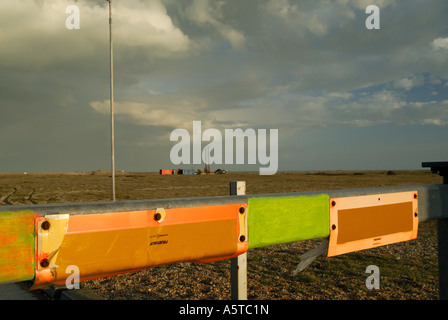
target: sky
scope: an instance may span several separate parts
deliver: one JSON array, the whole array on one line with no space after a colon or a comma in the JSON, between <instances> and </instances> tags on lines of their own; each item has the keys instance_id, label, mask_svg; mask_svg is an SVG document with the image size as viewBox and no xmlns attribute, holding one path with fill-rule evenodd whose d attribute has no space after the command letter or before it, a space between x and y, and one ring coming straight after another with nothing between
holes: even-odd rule
<instances>
[{"instance_id":1,"label":"sky","mask_svg":"<svg viewBox=\"0 0 448 320\"><path fill-rule=\"evenodd\" d=\"M147 172L173 168L202 168L204 165L173 165L170 152L177 142L169 140L174 129L184 129L192 133L194 121L201 121L203 130L216 129L224 135L226 129L278 130L278 171L341 170L385 170L420 169L423 161L448 161L448 2L444 0L241 0L113 0L115 170ZM1 0L0 8L0 172L45 172L111 170L111 159L109 44L109 2L101 0ZM259 171L260 164L249 164L242 165L224 163L211 165L212 169ZM373 13L365 11L370 4L379 8L379 29L368 29L365 23ZM65 11L71 4L79 7L79 28L67 28L66 21L74 21L71 11Z\"/></svg>"}]
</instances>

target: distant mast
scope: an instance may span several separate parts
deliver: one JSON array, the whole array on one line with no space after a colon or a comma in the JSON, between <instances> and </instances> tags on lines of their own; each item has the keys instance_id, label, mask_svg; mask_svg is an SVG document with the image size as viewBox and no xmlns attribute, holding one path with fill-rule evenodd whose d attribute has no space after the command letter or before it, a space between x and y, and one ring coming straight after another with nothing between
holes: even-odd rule
<instances>
[{"instance_id":1,"label":"distant mast","mask_svg":"<svg viewBox=\"0 0 448 320\"><path fill-rule=\"evenodd\" d=\"M112 187L112 201L116 201L115 186L115 172L114 137L114 103L113 80L113 48L112 25L112 0L105 0L109 2L109 25L110 47L110 113L111 119L110 117L111 123L111 165Z\"/></svg>"},{"instance_id":2,"label":"distant mast","mask_svg":"<svg viewBox=\"0 0 448 320\"><path fill-rule=\"evenodd\" d=\"M205 164L204 168L205 174L209 174L210 173L209 154L209 150L208 146L207 146L204 151L205 151Z\"/></svg>"}]
</instances>

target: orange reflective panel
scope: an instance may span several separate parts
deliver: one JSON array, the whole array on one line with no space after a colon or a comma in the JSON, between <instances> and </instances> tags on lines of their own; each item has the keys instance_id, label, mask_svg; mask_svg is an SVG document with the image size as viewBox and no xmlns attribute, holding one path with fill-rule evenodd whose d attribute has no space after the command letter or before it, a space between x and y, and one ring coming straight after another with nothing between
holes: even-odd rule
<instances>
[{"instance_id":1,"label":"orange reflective panel","mask_svg":"<svg viewBox=\"0 0 448 320\"><path fill-rule=\"evenodd\" d=\"M69 217L65 235L58 245L57 254L47 267L53 270L55 284L63 284L71 272L71 266L75 266L79 269L81 281L122 273L134 271L165 264L184 261L204 262L230 258L247 251L247 231L244 223L247 212L247 204L233 204L229 205L166 209L162 208L154 210L78 215L73 215ZM55 243L47 249L41 247L41 256L45 255L46 251L54 250Z\"/></svg>"},{"instance_id":2,"label":"orange reflective panel","mask_svg":"<svg viewBox=\"0 0 448 320\"><path fill-rule=\"evenodd\" d=\"M416 191L409 192L373 195L330 199L330 239L329 243L328 256L333 256L355 251L376 247L398 242L411 240L417 238L418 222L418 196Z\"/></svg>"}]
</instances>

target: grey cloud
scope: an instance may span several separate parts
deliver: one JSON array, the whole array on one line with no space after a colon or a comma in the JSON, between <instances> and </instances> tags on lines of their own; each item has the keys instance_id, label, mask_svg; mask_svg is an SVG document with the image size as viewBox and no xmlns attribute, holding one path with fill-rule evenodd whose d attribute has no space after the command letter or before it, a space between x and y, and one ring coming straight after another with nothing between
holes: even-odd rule
<instances>
[{"instance_id":1,"label":"grey cloud","mask_svg":"<svg viewBox=\"0 0 448 320\"><path fill-rule=\"evenodd\" d=\"M126 152L119 165L133 164L143 169L153 147L162 153L169 149L167 136L173 127L189 127L192 120L201 120L217 128L240 126L280 129L280 145L309 130L386 125L419 125L445 127L448 120L446 98L441 89L439 95L422 98L413 96L415 88L427 88L432 80L443 86L448 80L446 41L448 35L445 28L448 5L445 1L374 1L381 8L381 30L367 31L364 24L367 15L364 11L368 1L313 1L273 0L217 1L133 0L129 1L114 1L115 97L117 108L117 148ZM81 30L65 29L65 7L74 1L3 1L0 5L0 43L0 108L2 112L0 134L8 137L7 143L0 147L1 161L11 168L30 152L42 164L48 156L58 160L58 168L69 167L108 166L108 103L109 95L108 16L106 0L80 0L75 2L81 9ZM26 159L27 167L33 160Z\"/></svg>"}]
</instances>

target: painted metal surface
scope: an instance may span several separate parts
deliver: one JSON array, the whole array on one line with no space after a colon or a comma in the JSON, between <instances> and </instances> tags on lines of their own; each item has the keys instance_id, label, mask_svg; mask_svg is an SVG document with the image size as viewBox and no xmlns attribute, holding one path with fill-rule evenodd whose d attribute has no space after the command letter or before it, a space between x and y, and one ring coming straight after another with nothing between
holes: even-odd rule
<instances>
[{"instance_id":1,"label":"painted metal surface","mask_svg":"<svg viewBox=\"0 0 448 320\"><path fill-rule=\"evenodd\" d=\"M416 190L412 192L386 194L378 194L356 197L334 198L330 199L330 236L328 252L328 256L333 256L355 251L368 249L393 243L411 240L417 238L418 222L418 194Z\"/></svg>"},{"instance_id":2,"label":"painted metal surface","mask_svg":"<svg viewBox=\"0 0 448 320\"><path fill-rule=\"evenodd\" d=\"M61 214L59 215L48 215L44 217L40 217L36 219L36 265L34 282L31 289L34 290L48 287L48 284L52 284L56 277L56 271L58 267L56 263L60 251L63 244L62 243L66 234L68 226L69 218L69 214Z\"/></svg>"},{"instance_id":3,"label":"painted metal surface","mask_svg":"<svg viewBox=\"0 0 448 320\"><path fill-rule=\"evenodd\" d=\"M0 283L23 281L34 279L35 247L35 216L33 212L29 210L15 212L0 212Z\"/></svg>"},{"instance_id":4,"label":"painted metal surface","mask_svg":"<svg viewBox=\"0 0 448 320\"><path fill-rule=\"evenodd\" d=\"M329 236L329 196L325 194L311 196L305 196L253 198L249 199L248 206L250 213L248 217L249 233L249 248L253 248L272 245L305 240Z\"/></svg>"},{"instance_id":5,"label":"painted metal surface","mask_svg":"<svg viewBox=\"0 0 448 320\"><path fill-rule=\"evenodd\" d=\"M220 206L164 209L160 208L153 210L70 216L65 221L63 217L46 216L39 221L40 226L48 220L52 226L46 231L39 232L37 256L38 264L34 289L47 287L56 284L63 284L70 274L71 266L76 266L79 270L80 281L98 278L182 261L205 262L231 258L245 252L248 248L245 225L240 225L247 208L246 204Z\"/></svg>"},{"instance_id":6,"label":"painted metal surface","mask_svg":"<svg viewBox=\"0 0 448 320\"><path fill-rule=\"evenodd\" d=\"M415 191L419 194L419 222L442 219L448 217L448 185L441 185L402 186L398 187L370 188L337 190L302 192L285 193L271 194L261 194L241 196L229 196L163 199L134 200L128 201L107 201L101 202L49 204L0 206L0 212L18 212L28 210L34 211L37 215L42 216L61 213L73 215L82 215L114 212L148 210L159 208L182 208L202 206L213 206L230 204L247 203L248 199L265 198L313 196L323 194L327 194L331 198L349 197L376 194L382 194Z\"/></svg>"}]
</instances>

